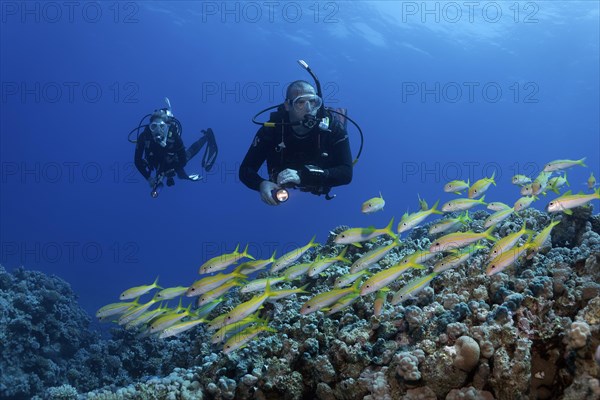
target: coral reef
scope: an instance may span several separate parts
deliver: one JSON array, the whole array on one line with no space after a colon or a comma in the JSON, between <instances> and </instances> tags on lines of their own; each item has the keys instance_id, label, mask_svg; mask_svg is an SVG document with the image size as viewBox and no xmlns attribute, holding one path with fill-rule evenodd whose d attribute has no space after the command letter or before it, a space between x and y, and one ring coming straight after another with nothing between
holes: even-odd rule
<instances>
[{"instance_id":1,"label":"coral reef","mask_svg":"<svg viewBox=\"0 0 600 400\"><path fill-rule=\"evenodd\" d=\"M1 340L1 375L0 398L37 398L142 399L370 399L476 399L493 400L526 399L600 399L600 216L575 212L556 227L551 236L551 246L497 274L487 277L484 270L487 260L485 251L476 251L466 264L445 271L413 298L395 306L385 303L379 315L373 315L375 294L363 296L342 311L327 317L323 311L300 316L299 307L315 294L329 290L336 278L348 273L348 266L333 267L314 279L305 277L296 282L310 292L263 305L262 314L278 332L260 337L228 355L209 345L211 334L204 325L171 339L137 338L130 332L115 328L112 340L104 340L86 330L90 319L78 308L73 293L61 279L19 269L12 275L0 268ZM404 256L429 245L426 229L417 228L372 269L377 271L398 262ZM497 232L517 232L525 220L527 227L538 231L549 224L549 215L529 208L499 223ZM388 299L422 271L410 270L391 285ZM361 250L349 247L346 255L352 262L370 248L386 243L380 239ZM226 310L249 298L236 292L224 302ZM329 240L317 252L327 256L342 249ZM488 213L475 212L470 229L481 227ZM310 261L315 255L306 254L301 261Z\"/></svg>"}]
</instances>

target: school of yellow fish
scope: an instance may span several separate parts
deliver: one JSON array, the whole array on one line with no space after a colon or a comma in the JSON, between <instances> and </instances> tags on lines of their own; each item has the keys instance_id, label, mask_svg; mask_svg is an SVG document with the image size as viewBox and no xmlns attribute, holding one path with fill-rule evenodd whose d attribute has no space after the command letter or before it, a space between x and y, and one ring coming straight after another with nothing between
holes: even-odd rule
<instances>
[{"instance_id":1,"label":"school of yellow fish","mask_svg":"<svg viewBox=\"0 0 600 400\"><path fill-rule=\"evenodd\" d=\"M374 240L383 235L389 236L392 242L369 250L353 262L345 257L348 247L344 246L337 256L328 258L320 256L308 263L295 263L304 255L319 244L315 242L315 236L305 245L276 258L274 253L270 258L257 260L248 253L248 246L240 253L239 244L232 253L223 254L208 260L200 266L199 273L205 276L188 286L160 288L157 278L152 284L133 287L120 294L120 302L109 304L99 309L95 315L101 320L113 321L128 329L136 329L140 337L156 335L160 338L175 336L203 323L212 333L212 344L222 344L224 353L229 353L241 348L261 333L276 331L258 315L265 302L273 302L296 294L307 293L306 287L276 290L277 284L318 277L324 271L336 263L349 266L349 272L337 278L331 291L317 294L304 303L300 310L302 316L319 310L331 315L349 306L360 297L375 293L373 310L376 315L380 314L388 298L389 286L409 269L428 271L432 266L428 263L438 258L431 272L411 280L393 295L389 303L395 306L414 296L423 289L437 276L464 263L478 250L488 250L485 273L489 276L505 270L523 257L530 259L543 248L552 230L560 221L553 221L539 232L528 230L524 223L520 230L501 238L493 236L495 225L530 205L550 190L560 195L560 187L569 186L565 170L576 165L585 167L584 158L579 160L557 160L547 163L535 179L522 175L516 175L511 179L513 184L520 186L521 197L511 206L498 202L484 203L485 193L491 185L496 185L494 173L473 183L458 181L448 182L443 188L445 192L461 195L466 191L467 197L456 198L445 203L438 209L438 201L430 209L424 200L419 198L420 210L413 213L404 213L394 233L392 218L386 227L351 228L337 234L333 240L335 244L362 247L361 243ZM429 248L407 255L397 263L373 274L369 270L394 249L402 245L399 235L418 226L431 215L460 212L458 217L441 219L430 226L429 235L436 235ZM592 172L587 183L590 194L573 194L569 191L550 201L546 209L548 213L563 212L570 215L572 210L600 197L600 188L595 191L596 182ZM209 314L221 304L226 293L238 286L240 293L258 293L249 300L214 318L208 319ZM484 222L484 232L460 231L470 220L467 210L479 205L484 205L494 212ZM381 194L362 203L361 212L367 214L383 210L385 202ZM271 265L268 278L249 280L248 276ZM197 298L193 311L191 302L186 308L181 304L184 297ZM140 304L140 298L154 290L154 296L148 301ZM167 301L179 298L178 307L167 307ZM242 260L246 260L229 273L222 272ZM518 245L519 240L526 235L525 244ZM494 244L491 248L484 244L485 240ZM556 172L563 172L560 176L550 177Z\"/></svg>"}]
</instances>

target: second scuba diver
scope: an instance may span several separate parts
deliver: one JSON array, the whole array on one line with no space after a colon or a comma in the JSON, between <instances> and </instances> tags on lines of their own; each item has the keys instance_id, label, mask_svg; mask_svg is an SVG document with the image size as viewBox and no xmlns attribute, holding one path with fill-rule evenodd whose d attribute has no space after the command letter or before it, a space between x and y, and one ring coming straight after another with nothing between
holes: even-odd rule
<instances>
[{"instance_id":1,"label":"second scuba diver","mask_svg":"<svg viewBox=\"0 0 600 400\"><path fill-rule=\"evenodd\" d=\"M155 111L151 114L144 116L138 127L131 131L130 135L137 130L138 134L137 140L128 139L136 145L134 160L135 165L139 172L149 182L152 197L157 197L165 179L167 186L173 186L175 174L180 179L197 181L202 178L197 174L188 174L183 167L206 145L205 151L202 162L202 166L207 173L213 166L218 153L218 149L212 128L202 131L204 135L186 149L183 143L181 122L173 116L169 100L165 98L167 107ZM142 125L143 121L149 116L151 121L146 125ZM151 176L154 171L156 176Z\"/></svg>"}]
</instances>

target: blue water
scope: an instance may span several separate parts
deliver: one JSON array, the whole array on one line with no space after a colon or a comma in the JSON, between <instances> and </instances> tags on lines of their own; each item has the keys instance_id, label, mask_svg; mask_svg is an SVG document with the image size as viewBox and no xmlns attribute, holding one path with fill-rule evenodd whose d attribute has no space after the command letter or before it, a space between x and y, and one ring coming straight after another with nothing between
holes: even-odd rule
<instances>
[{"instance_id":1,"label":"blue water","mask_svg":"<svg viewBox=\"0 0 600 400\"><path fill-rule=\"evenodd\" d=\"M314 234L322 243L335 226L385 226L392 216L397 222L404 212L418 210L417 193L431 204L453 198L441 189L451 179L477 180L496 172L497 187L491 186L485 200L512 203L521 195L509 179L516 173L536 175L548 160L586 157L588 168L576 167L567 171L572 190L584 190L590 172L600 179L599 2L479 2L473 9L461 2L122 2L80 3L72 8L61 2L2 2L1 49L1 118L0 263L11 270L21 265L59 276L70 282L90 314L131 286L150 283L159 275L162 286L188 285L198 278L198 267L207 259L247 244L255 258L268 258L276 248L279 255L309 241ZM321 80L326 105L345 108L364 130L365 142L351 185L333 189L334 201L294 191L288 203L269 208L237 179L237 169L258 127L250 121L258 110L281 103L287 82L311 77L296 64L298 59L306 60ZM179 181L154 200L132 164L134 147L126 137L144 115L162 106L165 95L171 100L176 117L184 124L183 141L189 146L204 128L213 127L221 151L214 170L198 183ZM371 215L360 214L360 203L381 193L387 202L384 211ZM360 144L358 132L349 126L354 157ZM188 173L200 172L200 154L187 167ZM549 200L543 196L533 207L543 209Z\"/></svg>"}]
</instances>

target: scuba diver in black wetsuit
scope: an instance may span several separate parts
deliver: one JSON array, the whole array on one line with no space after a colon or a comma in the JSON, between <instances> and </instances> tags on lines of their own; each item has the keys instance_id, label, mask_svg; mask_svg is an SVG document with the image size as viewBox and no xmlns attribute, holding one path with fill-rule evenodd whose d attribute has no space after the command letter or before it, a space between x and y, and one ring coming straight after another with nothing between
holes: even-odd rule
<instances>
[{"instance_id":1,"label":"scuba diver in black wetsuit","mask_svg":"<svg viewBox=\"0 0 600 400\"><path fill-rule=\"evenodd\" d=\"M158 110L143 117L139 125L130 132L128 140L136 145L134 162L137 169L148 182L151 188L151 196L156 198L163 185L163 179L166 179L167 186L173 186L175 174L181 179L197 181L202 178L197 174L188 174L184 169L188 161L194 157L205 144L206 148L201 165L207 172L212 169L218 153L218 149L212 128L203 131L203 136L186 149L181 138L182 132L181 123L173 116L169 100L165 98L168 107ZM131 134L137 130L138 135L136 140L131 140ZM142 124L146 117L150 117L150 121L146 126ZM156 172L152 178L152 171ZM144 128L140 134L139 131Z\"/></svg>"},{"instance_id":2,"label":"scuba diver in black wetsuit","mask_svg":"<svg viewBox=\"0 0 600 400\"><path fill-rule=\"evenodd\" d=\"M328 194L332 187L349 184L353 175L353 162L345 124L346 118L358 126L343 113L324 107L319 82L306 63L300 60L299 64L312 75L316 82L317 90L309 83L301 80L293 82L288 86L285 101L282 105L271 107L260 112L253 118L253 122L261 125L239 169L239 178L250 189L259 191L262 200L269 205L277 205L287 200L288 196L287 188L295 188L318 195L324 194L327 200L334 198ZM276 112L272 112L268 123L260 123L255 120L257 116L273 108L277 108ZM266 160L269 179L264 179L257 173ZM344 118L334 118L332 113L340 115Z\"/></svg>"}]
</instances>

